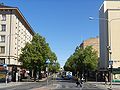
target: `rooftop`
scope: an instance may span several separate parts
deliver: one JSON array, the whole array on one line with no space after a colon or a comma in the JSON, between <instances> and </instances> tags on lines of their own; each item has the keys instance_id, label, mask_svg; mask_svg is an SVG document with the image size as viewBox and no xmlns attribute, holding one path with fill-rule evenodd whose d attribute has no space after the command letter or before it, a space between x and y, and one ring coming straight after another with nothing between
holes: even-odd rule
<instances>
[{"instance_id":1,"label":"rooftop","mask_svg":"<svg viewBox=\"0 0 120 90\"><path fill-rule=\"evenodd\" d=\"M4 3L0 3L0 8L15 8L17 7L13 7L4 5Z\"/></svg>"}]
</instances>

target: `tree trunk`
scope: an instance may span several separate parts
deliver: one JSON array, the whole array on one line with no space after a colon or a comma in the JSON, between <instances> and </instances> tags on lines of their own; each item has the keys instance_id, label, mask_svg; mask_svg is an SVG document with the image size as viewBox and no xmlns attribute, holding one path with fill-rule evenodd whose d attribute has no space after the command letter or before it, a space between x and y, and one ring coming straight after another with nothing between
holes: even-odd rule
<instances>
[{"instance_id":1,"label":"tree trunk","mask_svg":"<svg viewBox=\"0 0 120 90\"><path fill-rule=\"evenodd\" d=\"M35 81L36 81L36 77L37 69L35 65L33 74L34 80Z\"/></svg>"},{"instance_id":2,"label":"tree trunk","mask_svg":"<svg viewBox=\"0 0 120 90\"><path fill-rule=\"evenodd\" d=\"M39 79L42 79L41 68L40 66L39 71Z\"/></svg>"}]
</instances>

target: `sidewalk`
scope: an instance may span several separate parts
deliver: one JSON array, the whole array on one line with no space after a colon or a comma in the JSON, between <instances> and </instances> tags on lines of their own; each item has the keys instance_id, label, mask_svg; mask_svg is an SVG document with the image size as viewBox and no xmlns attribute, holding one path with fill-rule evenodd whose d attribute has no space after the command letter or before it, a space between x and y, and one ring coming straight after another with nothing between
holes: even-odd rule
<instances>
[{"instance_id":1,"label":"sidewalk","mask_svg":"<svg viewBox=\"0 0 120 90\"><path fill-rule=\"evenodd\" d=\"M34 78L30 79L22 79L22 82L34 82ZM43 78L39 80L35 80L37 81L35 82L44 81L48 78L46 77L47 78Z\"/></svg>"},{"instance_id":2,"label":"sidewalk","mask_svg":"<svg viewBox=\"0 0 120 90\"><path fill-rule=\"evenodd\" d=\"M16 86L28 83L35 83L33 82L11 82L9 83L0 83L0 88L4 88L9 87Z\"/></svg>"},{"instance_id":3,"label":"sidewalk","mask_svg":"<svg viewBox=\"0 0 120 90\"><path fill-rule=\"evenodd\" d=\"M22 82L14 82L4 83L0 83L0 88L4 88L9 87L21 85L31 83L36 83L32 80L28 81L29 80L25 80ZM46 80L46 78L42 78L41 80L35 81L37 82L41 82Z\"/></svg>"},{"instance_id":4,"label":"sidewalk","mask_svg":"<svg viewBox=\"0 0 120 90\"><path fill-rule=\"evenodd\" d=\"M109 90L110 86L108 82L108 85L105 85L105 82L86 82L89 83L94 84L95 85L106 90ZM112 82L112 90L120 90L120 83L118 82Z\"/></svg>"}]
</instances>

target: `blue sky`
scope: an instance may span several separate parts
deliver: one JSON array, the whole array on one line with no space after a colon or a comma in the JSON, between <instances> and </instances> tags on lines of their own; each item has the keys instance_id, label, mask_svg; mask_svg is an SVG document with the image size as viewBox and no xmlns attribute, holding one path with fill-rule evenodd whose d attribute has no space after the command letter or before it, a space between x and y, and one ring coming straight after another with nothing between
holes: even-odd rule
<instances>
[{"instance_id":1,"label":"blue sky","mask_svg":"<svg viewBox=\"0 0 120 90\"><path fill-rule=\"evenodd\" d=\"M91 21L87 18L90 16L92 16L98 18L99 12L99 8L103 2L103 0L0 0L1 3L2 1L5 5L18 7L25 17L34 30L36 32L46 38L46 40L49 44L53 52L55 52L57 56L59 62L61 66L63 66L67 59L74 51L76 47L76 46L80 45L82 41L87 39L91 37L95 37L99 35L99 29L98 25L99 25L97 20Z\"/></svg>"}]
</instances>

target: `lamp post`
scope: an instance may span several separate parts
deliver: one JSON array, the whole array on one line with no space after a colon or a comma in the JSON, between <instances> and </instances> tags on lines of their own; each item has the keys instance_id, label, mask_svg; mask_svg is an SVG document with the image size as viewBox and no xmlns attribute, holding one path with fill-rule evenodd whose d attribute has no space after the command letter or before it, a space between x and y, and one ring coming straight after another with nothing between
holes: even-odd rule
<instances>
[{"instance_id":1,"label":"lamp post","mask_svg":"<svg viewBox=\"0 0 120 90\"><path fill-rule=\"evenodd\" d=\"M53 84L54 84L56 76L56 60L54 60L53 63L54 68L53 71L54 71L53 74L54 72L53 77Z\"/></svg>"},{"instance_id":2,"label":"lamp post","mask_svg":"<svg viewBox=\"0 0 120 90\"><path fill-rule=\"evenodd\" d=\"M47 87L48 85L48 73L49 75L48 70L48 66L50 62L50 60L48 58L46 61L47 67L46 65L47 77Z\"/></svg>"},{"instance_id":3,"label":"lamp post","mask_svg":"<svg viewBox=\"0 0 120 90\"><path fill-rule=\"evenodd\" d=\"M109 38L108 36L108 42L109 42L107 47L108 53L108 59L109 61L108 68L110 64L110 89L112 89L112 72L113 66L113 62L111 58L112 51L111 50L111 22L115 20L119 20L120 18L115 18L108 20L110 19L103 18L99 18L89 17L90 20L98 19L99 20L104 20L108 22L108 27L109 35L108 33Z\"/></svg>"}]
</instances>

